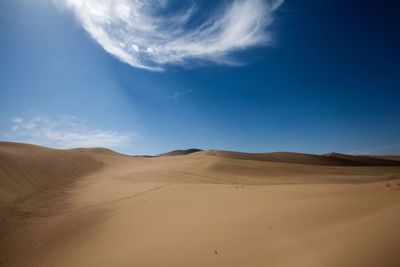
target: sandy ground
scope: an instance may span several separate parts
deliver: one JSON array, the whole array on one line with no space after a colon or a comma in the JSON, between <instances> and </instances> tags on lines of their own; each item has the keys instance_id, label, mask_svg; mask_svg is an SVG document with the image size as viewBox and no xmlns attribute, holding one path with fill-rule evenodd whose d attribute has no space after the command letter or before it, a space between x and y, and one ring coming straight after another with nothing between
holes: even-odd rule
<instances>
[{"instance_id":1,"label":"sandy ground","mask_svg":"<svg viewBox=\"0 0 400 267\"><path fill-rule=\"evenodd\" d=\"M372 158L362 160L361 164L345 163L347 159L328 158L326 162L320 157L286 154L249 156L211 151L194 153L187 155L149 158L125 156L103 149L56 150L21 144L2 142L0 146L0 227L0 265L5 266L400 266L400 167L392 162L371 162Z\"/></svg>"}]
</instances>

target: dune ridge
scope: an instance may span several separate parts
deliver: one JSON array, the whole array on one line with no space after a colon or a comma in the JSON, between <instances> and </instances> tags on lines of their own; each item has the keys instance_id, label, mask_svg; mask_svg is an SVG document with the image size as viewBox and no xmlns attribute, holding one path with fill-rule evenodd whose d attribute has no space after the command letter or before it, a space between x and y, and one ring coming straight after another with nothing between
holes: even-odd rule
<instances>
[{"instance_id":1,"label":"dune ridge","mask_svg":"<svg viewBox=\"0 0 400 267\"><path fill-rule=\"evenodd\" d=\"M158 156L172 156L187 155L193 153L199 152L203 150L200 149L192 148L191 149L179 150L175 150L164 153L157 155Z\"/></svg>"},{"instance_id":2,"label":"dune ridge","mask_svg":"<svg viewBox=\"0 0 400 267\"><path fill-rule=\"evenodd\" d=\"M205 152L206 155L215 156L225 158L245 160L250 160L274 162L303 164L316 165L339 166L400 166L400 162L387 158L379 158L367 156L358 156L335 153L331 153L323 155L318 155L301 153L285 152L259 153L251 153L216 150L210 150Z\"/></svg>"},{"instance_id":3,"label":"dune ridge","mask_svg":"<svg viewBox=\"0 0 400 267\"><path fill-rule=\"evenodd\" d=\"M128 156L104 148L82 148L63 150L0 141L0 265L5 266L302 266L352 266L398 266L400 262L397 251L400 246L400 168L391 158L385 159L366 156L352 156L340 154L316 155L283 152L258 154L223 151L182 151L154 157Z\"/></svg>"}]
</instances>

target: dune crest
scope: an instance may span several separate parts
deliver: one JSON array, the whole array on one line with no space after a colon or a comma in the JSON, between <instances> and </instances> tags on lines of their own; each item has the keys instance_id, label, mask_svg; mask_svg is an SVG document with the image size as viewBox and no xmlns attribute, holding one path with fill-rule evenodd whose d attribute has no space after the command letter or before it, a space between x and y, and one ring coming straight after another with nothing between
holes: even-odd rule
<instances>
[{"instance_id":1,"label":"dune crest","mask_svg":"<svg viewBox=\"0 0 400 267\"><path fill-rule=\"evenodd\" d=\"M157 155L159 156L171 156L186 155L202 151L201 149L191 148L192 149L180 150L175 150L168 152Z\"/></svg>"},{"instance_id":2,"label":"dune crest","mask_svg":"<svg viewBox=\"0 0 400 267\"><path fill-rule=\"evenodd\" d=\"M358 156L335 153L331 153L323 155L306 154L302 153L284 152L260 153L251 153L216 150L210 150L205 152L206 155L215 156L224 158L246 160L248 160L288 163L303 164L315 165L338 166L400 166L399 162L395 160L391 160L390 158L381 158L366 156Z\"/></svg>"},{"instance_id":3,"label":"dune crest","mask_svg":"<svg viewBox=\"0 0 400 267\"><path fill-rule=\"evenodd\" d=\"M0 265L5 266L302 266L363 266L398 266L400 262L397 253L400 246L400 166L391 159L337 154L317 155L284 152L272 153L247 153L211 150L207 151L182 150L154 157L127 156L104 148L53 149L24 144L0 142Z\"/></svg>"}]
</instances>

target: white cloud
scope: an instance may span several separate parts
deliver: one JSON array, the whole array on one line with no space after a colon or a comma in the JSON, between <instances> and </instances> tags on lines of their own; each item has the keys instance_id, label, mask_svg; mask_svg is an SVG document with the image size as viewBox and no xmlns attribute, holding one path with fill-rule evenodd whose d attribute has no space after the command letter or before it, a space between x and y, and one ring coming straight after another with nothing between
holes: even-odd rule
<instances>
[{"instance_id":1,"label":"white cloud","mask_svg":"<svg viewBox=\"0 0 400 267\"><path fill-rule=\"evenodd\" d=\"M185 96L185 95L193 92L193 90L191 89L184 91L177 91L172 94L167 96L167 98L174 100L178 100L180 97Z\"/></svg>"},{"instance_id":2,"label":"white cloud","mask_svg":"<svg viewBox=\"0 0 400 267\"><path fill-rule=\"evenodd\" d=\"M197 59L229 64L236 63L226 57L232 52L254 46L268 44L271 40L271 36L266 28L272 23L274 11L282 4L284 0L247 0L221 1L227 5L208 11L208 17L198 21L203 17L197 16L199 8L193 0L180 3L190 3L171 14L169 7L169 0L52 0L59 6L64 6L73 11L82 27L109 53L134 67L152 70L161 70L168 64L180 65L185 64L190 60Z\"/></svg>"},{"instance_id":3,"label":"white cloud","mask_svg":"<svg viewBox=\"0 0 400 267\"><path fill-rule=\"evenodd\" d=\"M53 118L38 116L33 117L17 117L12 119L10 124L4 132L0 134L1 137L11 141L23 142L61 148L84 147L103 147L116 148L127 145L138 138L137 134L130 132L120 132L108 130L102 130L90 128L84 121L74 117L68 116Z\"/></svg>"}]
</instances>

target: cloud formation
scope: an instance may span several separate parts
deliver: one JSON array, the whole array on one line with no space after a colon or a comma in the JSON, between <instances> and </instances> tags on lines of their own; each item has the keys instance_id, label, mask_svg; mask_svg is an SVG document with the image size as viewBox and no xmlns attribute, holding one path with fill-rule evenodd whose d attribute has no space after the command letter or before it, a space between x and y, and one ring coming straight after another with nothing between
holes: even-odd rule
<instances>
[{"instance_id":1,"label":"cloud formation","mask_svg":"<svg viewBox=\"0 0 400 267\"><path fill-rule=\"evenodd\" d=\"M137 134L130 132L121 132L106 130L93 129L87 126L85 122L75 117L58 117L54 119L48 117L38 116L33 117L17 117L13 118L7 130L0 134L2 138L13 141L23 142L61 148L86 147L102 147L117 148L128 144L137 138Z\"/></svg>"},{"instance_id":2,"label":"cloud formation","mask_svg":"<svg viewBox=\"0 0 400 267\"><path fill-rule=\"evenodd\" d=\"M188 94L193 93L193 90L191 89L183 91L177 91L172 94L167 96L168 99L177 100L182 97Z\"/></svg>"},{"instance_id":3,"label":"cloud formation","mask_svg":"<svg viewBox=\"0 0 400 267\"><path fill-rule=\"evenodd\" d=\"M222 1L220 6L207 11L207 16L198 15L200 8L195 1L182 1L183 5L172 10L170 0L52 0L60 6L64 6L73 11L81 26L109 53L134 67L152 70L162 70L167 65L185 65L191 60L201 60L210 61L222 64L235 64L228 57L230 53L255 46L268 44L272 39L267 27L273 22L273 13L283 2L283 0L244 0Z\"/></svg>"}]
</instances>

